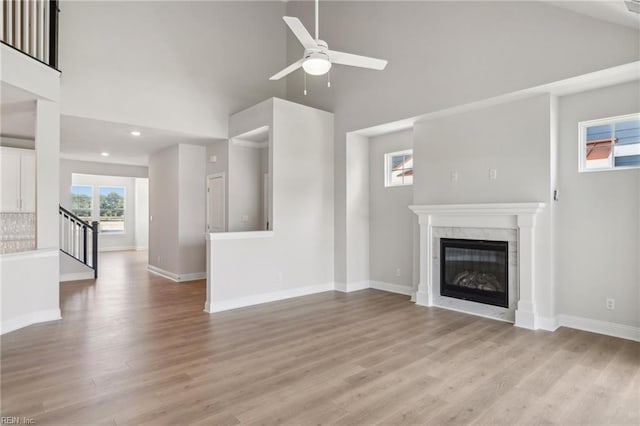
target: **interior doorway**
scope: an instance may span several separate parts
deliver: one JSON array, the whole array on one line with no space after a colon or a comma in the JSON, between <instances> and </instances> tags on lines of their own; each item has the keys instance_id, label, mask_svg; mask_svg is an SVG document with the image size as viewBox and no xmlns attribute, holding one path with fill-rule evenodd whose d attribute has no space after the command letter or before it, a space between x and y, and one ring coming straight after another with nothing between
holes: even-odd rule
<instances>
[{"instance_id":1,"label":"interior doorway","mask_svg":"<svg viewBox=\"0 0 640 426\"><path fill-rule=\"evenodd\" d=\"M207 176L207 232L226 232L225 215L225 173L218 173Z\"/></svg>"}]
</instances>

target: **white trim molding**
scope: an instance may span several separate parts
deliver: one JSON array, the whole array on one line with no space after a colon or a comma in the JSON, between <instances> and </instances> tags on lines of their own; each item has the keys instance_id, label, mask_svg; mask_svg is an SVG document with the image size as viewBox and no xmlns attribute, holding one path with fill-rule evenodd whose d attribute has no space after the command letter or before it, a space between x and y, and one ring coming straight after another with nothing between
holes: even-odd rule
<instances>
[{"instance_id":1,"label":"white trim molding","mask_svg":"<svg viewBox=\"0 0 640 426\"><path fill-rule=\"evenodd\" d=\"M519 297L515 313L515 326L531 329L542 328L543 323L538 324L535 302L535 230L536 216L546 205L541 202L522 202L518 203L451 204L431 205L416 205L408 207L419 217L420 235L419 254L419 283L416 295L416 304L423 306L434 306L434 279L431 270L431 260L434 256L433 249L433 227L501 228L517 229L518 233L517 251L518 255L518 281L517 285Z\"/></svg>"},{"instance_id":2,"label":"white trim molding","mask_svg":"<svg viewBox=\"0 0 640 426\"><path fill-rule=\"evenodd\" d=\"M124 251L133 251L137 250L137 246L105 246L107 247L102 247L97 251L101 252L105 252Z\"/></svg>"},{"instance_id":3,"label":"white trim molding","mask_svg":"<svg viewBox=\"0 0 640 426\"><path fill-rule=\"evenodd\" d=\"M330 291L334 290L334 283L327 283L318 285L304 287L300 287L284 290L259 294L243 297L224 300L214 302L209 300L206 301L204 311L208 313L215 313L245 307L303 296Z\"/></svg>"},{"instance_id":4,"label":"white trim molding","mask_svg":"<svg viewBox=\"0 0 640 426\"><path fill-rule=\"evenodd\" d=\"M211 241L218 240L228 240L243 239L266 238L270 238L274 236L276 232L272 231L258 231L236 232L207 233L206 239Z\"/></svg>"},{"instance_id":5,"label":"white trim molding","mask_svg":"<svg viewBox=\"0 0 640 426\"><path fill-rule=\"evenodd\" d=\"M388 292L409 296L411 296L415 293L413 287L391 283L379 281L372 280L370 283L370 288Z\"/></svg>"},{"instance_id":6,"label":"white trim molding","mask_svg":"<svg viewBox=\"0 0 640 426\"><path fill-rule=\"evenodd\" d=\"M152 265L148 265L147 270L152 273L159 275L176 282L184 282L197 280L201 280L206 278L206 272L201 272L182 274L176 274L172 272L162 269Z\"/></svg>"},{"instance_id":7,"label":"white trim molding","mask_svg":"<svg viewBox=\"0 0 640 426\"><path fill-rule=\"evenodd\" d=\"M335 283L334 290L346 293L358 291L370 288L370 281L357 281L359 282L343 283Z\"/></svg>"},{"instance_id":8,"label":"white trim molding","mask_svg":"<svg viewBox=\"0 0 640 426\"><path fill-rule=\"evenodd\" d=\"M89 271L70 273L65 273L60 275L59 282L65 282L83 280L94 280L94 270Z\"/></svg>"},{"instance_id":9,"label":"white trim molding","mask_svg":"<svg viewBox=\"0 0 640 426\"><path fill-rule=\"evenodd\" d=\"M563 314L559 314L557 317L557 325L610 336L640 342L640 327L636 327L627 325L592 319Z\"/></svg>"},{"instance_id":10,"label":"white trim molding","mask_svg":"<svg viewBox=\"0 0 640 426\"><path fill-rule=\"evenodd\" d=\"M60 309L54 309L52 310L38 311L16 317L3 321L0 325L0 334L8 333L27 326L39 323L57 320L61 320L61 313Z\"/></svg>"}]
</instances>

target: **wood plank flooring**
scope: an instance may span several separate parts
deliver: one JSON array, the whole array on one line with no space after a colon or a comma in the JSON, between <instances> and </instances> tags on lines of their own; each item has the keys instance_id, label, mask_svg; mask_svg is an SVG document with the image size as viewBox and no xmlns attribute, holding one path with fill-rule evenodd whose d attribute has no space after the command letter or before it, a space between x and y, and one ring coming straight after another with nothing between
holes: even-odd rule
<instances>
[{"instance_id":1,"label":"wood plank flooring","mask_svg":"<svg viewBox=\"0 0 640 426\"><path fill-rule=\"evenodd\" d=\"M198 424L202 425L275 424L403 425L640 424L640 343L563 328L554 333L526 331L508 324L440 309L414 306L406 297L369 289L349 294L330 292L211 315L204 313L205 282L174 283L145 271L146 252L104 253L99 280L62 284L61 297L63 320L29 327L1 337L1 415L32 418L38 425L127 425Z\"/></svg>"}]
</instances>

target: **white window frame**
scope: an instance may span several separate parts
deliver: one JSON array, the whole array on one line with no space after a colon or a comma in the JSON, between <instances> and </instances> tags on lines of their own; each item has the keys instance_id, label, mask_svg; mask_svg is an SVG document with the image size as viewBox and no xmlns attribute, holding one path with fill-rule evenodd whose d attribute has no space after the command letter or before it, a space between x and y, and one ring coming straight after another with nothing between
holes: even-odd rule
<instances>
[{"instance_id":1,"label":"white window frame","mask_svg":"<svg viewBox=\"0 0 640 426\"><path fill-rule=\"evenodd\" d=\"M126 234L127 230L127 221L126 217L127 207L126 194L127 196L127 190L126 186L122 185L98 185L97 188L98 201L97 206L97 216L99 221L101 222L101 212L100 197L102 188L123 188L123 216L124 227L122 231L108 232L103 231L101 226L99 226L99 233L105 236L112 235L121 235Z\"/></svg>"},{"instance_id":2,"label":"white window frame","mask_svg":"<svg viewBox=\"0 0 640 426\"><path fill-rule=\"evenodd\" d=\"M389 187L408 186L413 185L413 179L408 183L391 183L392 163L392 159L394 156L405 155L409 154L413 156L413 149L406 149L404 150L387 153L384 154L384 186Z\"/></svg>"},{"instance_id":3,"label":"white window frame","mask_svg":"<svg viewBox=\"0 0 640 426\"><path fill-rule=\"evenodd\" d=\"M638 169L640 166L615 166L615 158L613 159L614 165L609 167L593 168L586 168L586 150L587 146L586 135L587 128L595 126L608 124L612 125L621 122L628 121L634 119L640 119L640 113L626 114L628 115L609 117L600 119L578 122L578 141L579 145L578 154L578 171L581 173L585 173L620 170ZM614 149L612 145L612 154Z\"/></svg>"},{"instance_id":4,"label":"white window frame","mask_svg":"<svg viewBox=\"0 0 640 426\"><path fill-rule=\"evenodd\" d=\"M95 189L93 185L89 184L72 184L70 188L70 189L72 200L70 211L75 215L79 217L73 210L73 194L74 196L73 188L76 187L80 187L91 188L91 201L90 208L91 216L90 216L93 220L94 215L95 195Z\"/></svg>"}]
</instances>

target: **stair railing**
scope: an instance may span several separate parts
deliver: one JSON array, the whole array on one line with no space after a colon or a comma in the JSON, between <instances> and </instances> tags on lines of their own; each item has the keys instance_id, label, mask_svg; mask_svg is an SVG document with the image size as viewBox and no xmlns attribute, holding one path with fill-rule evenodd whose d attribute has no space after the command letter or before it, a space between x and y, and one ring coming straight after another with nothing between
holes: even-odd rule
<instances>
[{"instance_id":1,"label":"stair railing","mask_svg":"<svg viewBox=\"0 0 640 426\"><path fill-rule=\"evenodd\" d=\"M3 0L0 5L0 42L12 47L53 68L58 69L58 24L59 4L58 0Z\"/></svg>"},{"instance_id":2,"label":"stair railing","mask_svg":"<svg viewBox=\"0 0 640 426\"><path fill-rule=\"evenodd\" d=\"M94 270L94 278L98 278L98 236L99 232L98 227L99 223L96 221L89 222L82 219L70 211L59 205L60 225L60 250L67 255L72 257L90 268Z\"/></svg>"}]
</instances>

